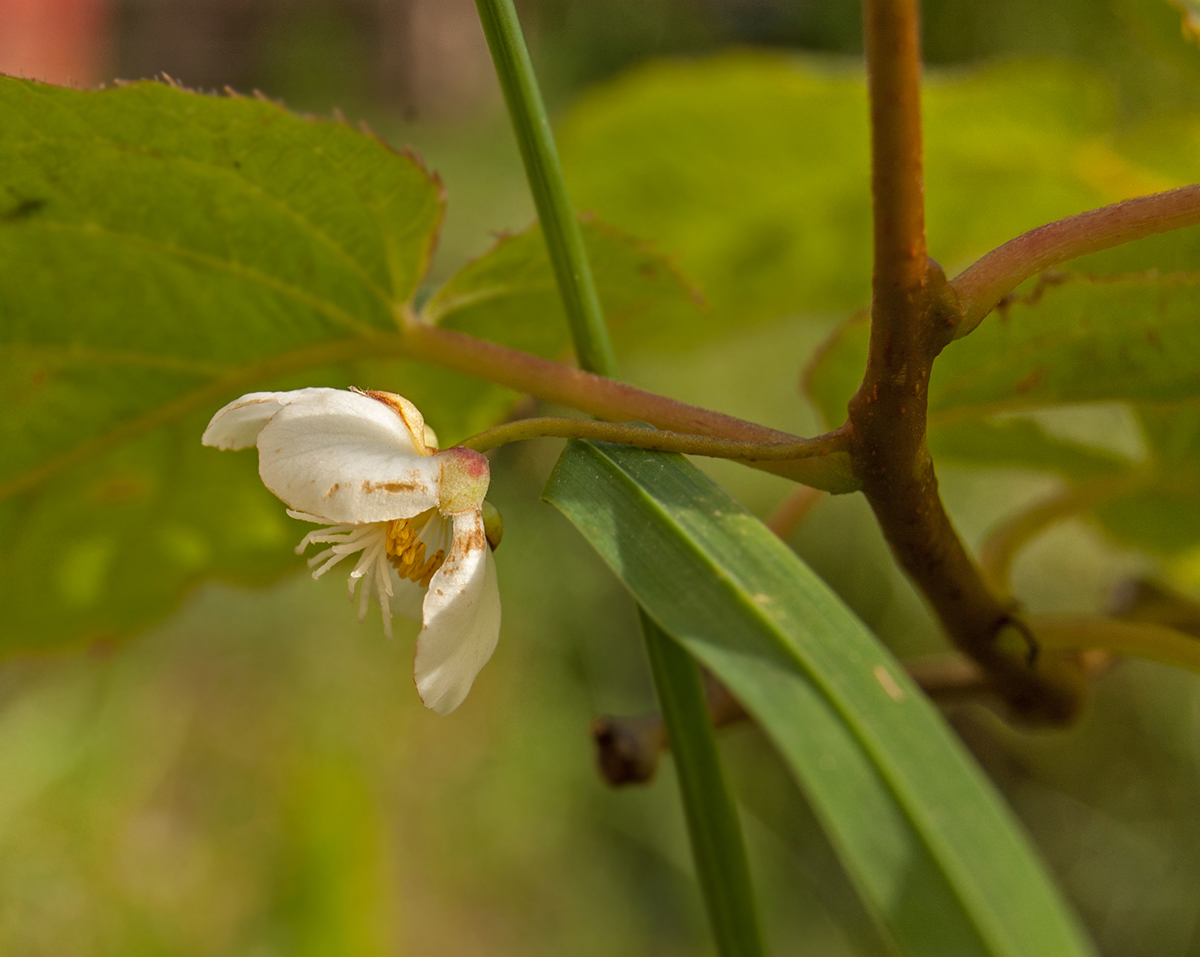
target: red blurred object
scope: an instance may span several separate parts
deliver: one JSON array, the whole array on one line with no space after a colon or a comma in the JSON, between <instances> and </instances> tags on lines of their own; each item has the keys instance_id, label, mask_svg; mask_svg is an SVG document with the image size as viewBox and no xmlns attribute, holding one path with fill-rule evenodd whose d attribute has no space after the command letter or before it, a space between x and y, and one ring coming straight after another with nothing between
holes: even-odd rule
<instances>
[{"instance_id":1,"label":"red blurred object","mask_svg":"<svg viewBox=\"0 0 1200 957\"><path fill-rule=\"evenodd\" d=\"M0 72L66 85L94 86L103 79L108 54L109 0L0 0Z\"/></svg>"}]
</instances>

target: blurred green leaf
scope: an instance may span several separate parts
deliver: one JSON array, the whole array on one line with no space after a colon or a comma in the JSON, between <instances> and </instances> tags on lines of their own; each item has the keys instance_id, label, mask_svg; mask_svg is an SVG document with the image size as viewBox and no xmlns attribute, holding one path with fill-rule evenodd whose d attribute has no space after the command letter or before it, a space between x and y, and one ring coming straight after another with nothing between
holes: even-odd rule
<instances>
[{"instance_id":1,"label":"blurred green leaf","mask_svg":"<svg viewBox=\"0 0 1200 957\"><path fill-rule=\"evenodd\" d=\"M1005 806L931 706L892 657L827 587L774 535L682 458L572 441L552 475L544 496L574 523L656 621L727 685L778 747L804 789L870 910L905 954L1069 955L1090 952Z\"/></svg>"},{"instance_id":2,"label":"blurred green leaf","mask_svg":"<svg viewBox=\"0 0 1200 957\"><path fill-rule=\"evenodd\" d=\"M1012 468L1051 471L1071 479L1084 480L1113 475L1127 470L1131 464L1130 459L1102 449L1049 435L1037 422L1015 418L964 422L943 425L931 430L928 436L929 448L935 460L994 468Z\"/></svg>"},{"instance_id":3,"label":"blurred green leaf","mask_svg":"<svg viewBox=\"0 0 1200 957\"><path fill-rule=\"evenodd\" d=\"M1147 460L1133 473L1140 479L1130 490L1098 504L1096 515L1107 532L1120 543L1164 554L1173 554L1195 548L1200 542L1200 514L1195 506L1200 499L1200 412L1186 406L1142 404L1135 408L1147 444Z\"/></svg>"},{"instance_id":4,"label":"blurred green leaf","mask_svg":"<svg viewBox=\"0 0 1200 957\"><path fill-rule=\"evenodd\" d=\"M429 321L543 356L558 357L570 348L568 327L540 227L535 226L524 232L501 238L491 251L465 266L432 295L420 311ZM586 220L582 232L608 324L618 348L673 348L692 337L703 318L699 294L691 288L672 262L647 244L604 224Z\"/></svg>"},{"instance_id":5,"label":"blurred green leaf","mask_svg":"<svg viewBox=\"0 0 1200 957\"><path fill-rule=\"evenodd\" d=\"M857 61L815 60L761 52L743 52L695 61L670 61L641 67L583 96L564 122L559 142L577 204L678 254L682 267L712 303L701 330L710 335L745 327L746 323L798 313L844 313L869 301L870 239L867 102ZM1179 184L1176 171L1144 166L1113 149L1114 98L1108 84L1084 68L1043 63L997 65L973 74L930 74L923 98L926 145L927 218L931 253L951 272L1021 231L1106 202Z\"/></svg>"}]
</instances>

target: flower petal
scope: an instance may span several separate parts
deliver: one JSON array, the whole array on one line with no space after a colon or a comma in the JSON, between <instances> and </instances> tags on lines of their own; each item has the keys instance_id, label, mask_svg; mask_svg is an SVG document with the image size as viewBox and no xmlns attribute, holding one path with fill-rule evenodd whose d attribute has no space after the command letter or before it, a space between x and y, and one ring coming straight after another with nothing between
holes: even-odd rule
<instances>
[{"instance_id":1,"label":"flower petal","mask_svg":"<svg viewBox=\"0 0 1200 957\"><path fill-rule=\"evenodd\" d=\"M411 580L400 578L393 567L390 577L394 596L391 603L392 614L411 620L419 622L423 620L423 601L427 590Z\"/></svg>"},{"instance_id":2,"label":"flower petal","mask_svg":"<svg viewBox=\"0 0 1200 957\"><path fill-rule=\"evenodd\" d=\"M332 389L308 389L278 410L258 434L259 471L266 487L291 507L333 523L363 523L411 517L438 504L441 468L439 461L418 448L407 424L391 407L364 394Z\"/></svg>"},{"instance_id":3,"label":"flower petal","mask_svg":"<svg viewBox=\"0 0 1200 957\"><path fill-rule=\"evenodd\" d=\"M476 676L492 655L498 639L501 615L494 559L486 542L481 514L476 511L454 515L454 540L449 556L432 579L423 605L424 627L418 638L414 666L414 676L423 704L440 714L447 714L456 709L466 696Z\"/></svg>"},{"instance_id":4,"label":"flower petal","mask_svg":"<svg viewBox=\"0 0 1200 957\"><path fill-rule=\"evenodd\" d=\"M226 450L237 450L253 446L262 428L282 407L301 397L314 393L337 392L332 389L310 388L285 392L261 392L246 394L222 408L213 416L201 439L203 445Z\"/></svg>"}]
</instances>

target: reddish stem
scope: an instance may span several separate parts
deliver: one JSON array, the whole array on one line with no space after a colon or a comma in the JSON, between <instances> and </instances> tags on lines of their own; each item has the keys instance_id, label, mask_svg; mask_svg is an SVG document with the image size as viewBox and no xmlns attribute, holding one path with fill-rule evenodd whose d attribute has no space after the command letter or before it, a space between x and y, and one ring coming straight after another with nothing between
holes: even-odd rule
<instances>
[{"instance_id":1,"label":"reddish stem","mask_svg":"<svg viewBox=\"0 0 1200 957\"><path fill-rule=\"evenodd\" d=\"M1200 223L1200 188L1200 184L1127 200L1059 220L1027 232L992 250L961 273L950 284L957 295L963 318L953 337L959 338L972 331L1002 298L1031 276L1061 262L1143 238Z\"/></svg>"}]
</instances>

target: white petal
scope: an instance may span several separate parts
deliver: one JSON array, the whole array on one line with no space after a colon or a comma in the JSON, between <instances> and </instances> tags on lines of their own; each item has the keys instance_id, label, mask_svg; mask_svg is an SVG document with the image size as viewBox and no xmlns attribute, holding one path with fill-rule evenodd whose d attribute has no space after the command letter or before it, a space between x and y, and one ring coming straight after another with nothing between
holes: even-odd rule
<instances>
[{"instance_id":1,"label":"white petal","mask_svg":"<svg viewBox=\"0 0 1200 957\"><path fill-rule=\"evenodd\" d=\"M363 523L410 517L438 504L441 461L421 453L405 421L387 405L360 393L338 390L310 389L281 408L262 429L258 437L260 475L265 485L291 508L319 516L331 523Z\"/></svg>"},{"instance_id":2,"label":"white petal","mask_svg":"<svg viewBox=\"0 0 1200 957\"><path fill-rule=\"evenodd\" d=\"M340 390L311 388L286 392L260 392L247 394L228 404L213 416L202 437L202 444L225 450L236 450L253 446L262 428L282 407L307 394L316 393L335 392Z\"/></svg>"},{"instance_id":3,"label":"white petal","mask_svg":"<svg viewBox=\"0 0 1200 957\"><path fill-rule=\"evenodd\" d=\"M415 621L422 621L423 615L423 602L426 592L420 585L408 579L401 579L393 567L390 578L393 592L391 604L393 614Z\"/></svg>"},{"instance_id":4,"label":"white petal","mask_svg":"<svg viewBox=\"0 0 1200 957\"><path fill-rule=\"evenodd\" d=\"M424 627L418 638L414 666L414 676L423 704L441 715L456 709L466 696L476 676L492 655L498 639L500 624L500 604L494 560L485 539L482 519L478 511L454 515L454 543L446 561L432 579L423 605Z\"/></svg>"}]
</instances>

